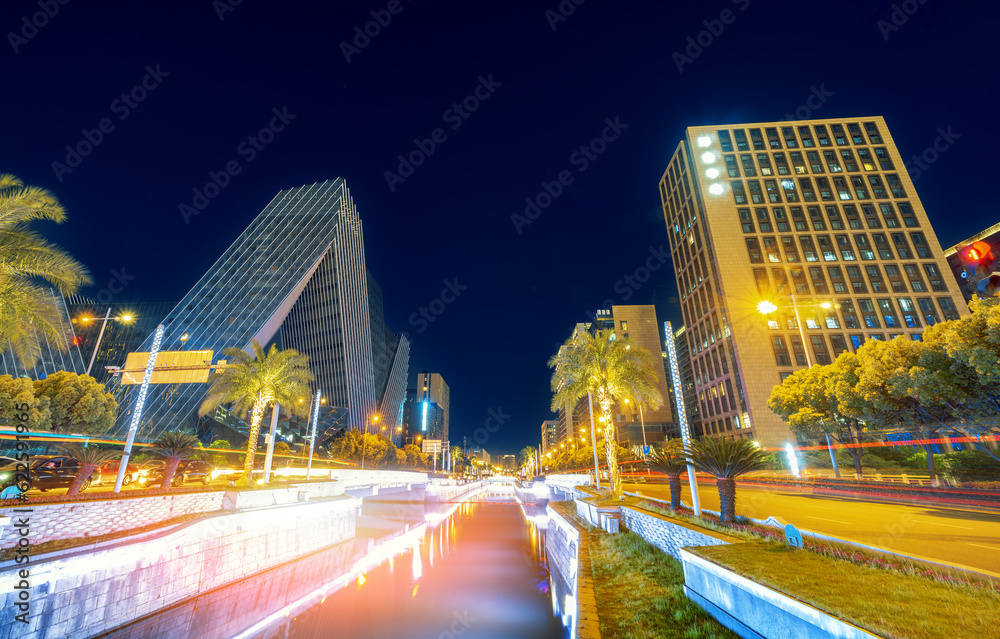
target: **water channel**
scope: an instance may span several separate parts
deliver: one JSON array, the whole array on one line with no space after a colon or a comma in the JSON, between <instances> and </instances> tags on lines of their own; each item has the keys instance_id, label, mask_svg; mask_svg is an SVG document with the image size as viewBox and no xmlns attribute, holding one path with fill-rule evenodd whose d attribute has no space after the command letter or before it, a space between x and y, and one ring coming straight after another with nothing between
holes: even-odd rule
<instances>
[{"instance_id":1,"label":"water channel","mask_svg":"<svg viewBox=\"0 0 1000 639\"><path fill-rule=\"evenodd\" d=\"M524 504L516 498L512 486L494 485L458 503L395 502L365 504L355 539L188 601L103 636L118 639L146 637L225 639L350 639L562 638L571 636L554 613L545 547L545 504Z\"/></svg>"}]
</instances>

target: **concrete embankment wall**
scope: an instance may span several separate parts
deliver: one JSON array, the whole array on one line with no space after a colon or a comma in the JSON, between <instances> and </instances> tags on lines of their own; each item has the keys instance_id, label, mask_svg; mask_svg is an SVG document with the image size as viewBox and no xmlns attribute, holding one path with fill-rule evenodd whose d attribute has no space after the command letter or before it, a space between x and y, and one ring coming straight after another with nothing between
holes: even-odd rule
<instances>
[{"instance_id":1,"label":"concrete embankment wall","mask_svg":"<svg viewBox=\"0 0 1000 639\"><path fill-rule=\"evenodd\" d=\"M565 626L576 626L575 636L581 639L600 639L600 628L597 610L596 596L591 575L587 534L549 505L547 512L549 521L546 533L546 550L553 590L553 597Z\"/></svg>"},{"instance_id":2,"label":"concrete embankment wall","mask_svg":"<svg viewBox=\"0 0 1000 639\"><path fill-rule=\"evenodd\" d=\"M0 639L46 639L72 637L81 639L101 634L177 603L354 537L360 500L345 496L275 507L229 512L183 525L162 534L132 542L53 557L32 557L31 563L0 569L0 592L4 593L4 612L10 614L12 623L0 624ZM12 621L20 590L15 587L21 581L27 581L29 625ZM30 573L23 580L18 571L25 569Z\"/></svg>"}]
</instances>

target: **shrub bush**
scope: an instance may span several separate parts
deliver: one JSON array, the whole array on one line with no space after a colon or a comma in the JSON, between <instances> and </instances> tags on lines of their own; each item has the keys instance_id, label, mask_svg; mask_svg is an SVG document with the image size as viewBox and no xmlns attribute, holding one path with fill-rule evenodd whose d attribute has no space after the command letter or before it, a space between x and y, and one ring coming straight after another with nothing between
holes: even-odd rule
<instances>
[{"instance_id":1,"label":"shrub bush","mask_svg":"<svg viewBox=\"0 0 1000 639\"><path fill-rule=\"evenodd\" d=\"M985 452L978 450L963 450L946 456L942 465L944 472L958 480L965 481L989 481L1000 480L1000 463L988 456Z\"/></svg>"}]
</instances>

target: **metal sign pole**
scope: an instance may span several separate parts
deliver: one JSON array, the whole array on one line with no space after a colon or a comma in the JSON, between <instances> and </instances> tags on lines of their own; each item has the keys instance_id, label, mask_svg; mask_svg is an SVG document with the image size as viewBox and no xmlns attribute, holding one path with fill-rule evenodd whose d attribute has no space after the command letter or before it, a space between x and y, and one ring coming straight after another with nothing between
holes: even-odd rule
<instances>
[{"instance_id":1,"label":"metal sign pole","mask_svg":"<svg viewBox=\"0 0 1000 639\"><path fill-rule=\"evenodd\" d=\"M155 362L162 340L165 327L161 324L156 329L148 360L132 417L123 455L119 463L119 469L115 483L114 492L120 492L123 482L137 429L141 419L143 407L152 375L154 370Z\"/></svg>"},{"instance_id":2,"label":"metal sign pole","mask_svg":"<svg viewBox=\"0 0 1000 639\"><path fill-rule=\"evenodd\" d=\"M676 350L671 323L667 320L664 324L666 333L666 343L672 382L673 382L677 417L683 444L686 450L689 446L690 436L683 396L682 382L677 363ZM700 501L694 467L690 462L687 466L690 492L692 496L692 504L696 516L701 517Z\"/></svg>"}]
</instances>

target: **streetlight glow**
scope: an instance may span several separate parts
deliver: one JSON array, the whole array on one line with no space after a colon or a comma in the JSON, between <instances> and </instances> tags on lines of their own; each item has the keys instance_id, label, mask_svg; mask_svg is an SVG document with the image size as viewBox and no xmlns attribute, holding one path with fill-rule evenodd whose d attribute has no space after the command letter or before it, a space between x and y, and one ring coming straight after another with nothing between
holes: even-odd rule
<instances>
[{"instance_id":1,"label":"streetlight glow","mask_svg":"<svg viewBox=\"0 0 1000 639\"><path fill-rule=\"evenodd\" d=\"M757 308L758 312L765 315L772 313L776 311L778 307L770 301L765 300L758 303Z\"/></svg>"}]
</instances>

